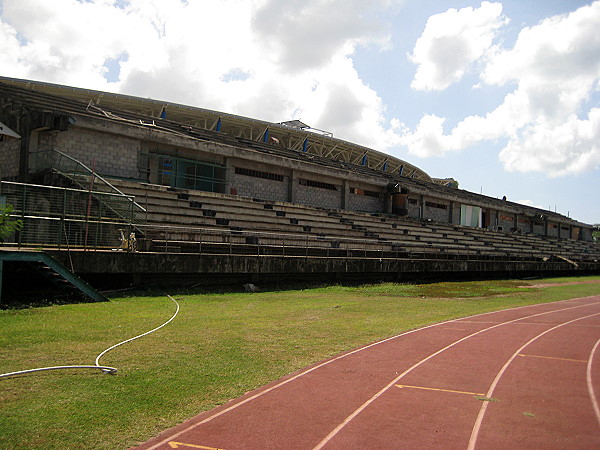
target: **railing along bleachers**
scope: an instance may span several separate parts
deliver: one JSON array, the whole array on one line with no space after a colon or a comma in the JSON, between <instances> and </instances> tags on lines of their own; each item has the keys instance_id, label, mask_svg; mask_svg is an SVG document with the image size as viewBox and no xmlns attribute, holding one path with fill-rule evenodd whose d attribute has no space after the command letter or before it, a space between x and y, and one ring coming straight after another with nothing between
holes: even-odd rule
<instances>
[{"instance_id":1,"label":"railing along bleachers","mask_svg":"<svg viewBox=\"0 0 600 450\"><path fill-rule=\"evenodd\" d=\"M524 235L415 219L388 214L324 209L293 203L261 200L238 196L182 189L111 178L111 183L145 210L144 223L135 225L139 251L248 254L302 256L457 259L528 261L539 262L558 258L575 264L579 261L597 261L600 257L600 246L586 242L530 235ZM116 247L119 241L116 231L126 225L116 224L112 233L103 233L107 240L104 244L98 239L97 248ZM75 240L69 237L69 245Z\"/></svg>"},{"instance_id":2,"label":"railing along bleachers","mask_svg":"<svg viewBox=\"0 0 600 450\"><path fill-rule=\"evenodd\" d=\"M147 208L147 225L186 226L228 231L239 234L228 238L227 242L260 242L265 245L272 243L276 246L282 238L300 240L311 238L310 245L316 248L350 250L359 248L364 251L373 250L407 255L424 254L440 257L459 255L470 257L509 259L513 258L542 261L558 256L578 260L589 247L588 243L532 235L498 232L485 229L417 220L380 213L376 214L343 210L328 210L292 203L252 199L243 197L114 180L121 190L136 197L137 202ZM177 236L179 241L201 241L197 233L190 233L190 229L183 229L178 233L171 233L171 239ZM594 253L588 250L587 255L594 257ZM208 239L205 232L202 239ZM249 237L254 232L254 238Z\"/></svg>"}]
</instances>

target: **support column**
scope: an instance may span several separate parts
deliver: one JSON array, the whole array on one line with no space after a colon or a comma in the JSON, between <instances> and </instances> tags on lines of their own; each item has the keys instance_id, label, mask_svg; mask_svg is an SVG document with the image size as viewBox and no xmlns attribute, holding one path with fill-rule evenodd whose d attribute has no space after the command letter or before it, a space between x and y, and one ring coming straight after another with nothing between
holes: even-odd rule
<instances>
[{"instance_id":1,"label":"support column","mask_svg":"<svg viewBox=\"0 0 600 450\"><path fill-rule=\"evenodd\" d=\"M298 189L298 178L297 173L295 170L291 170L290 172L288 190L288 201L291 203L297 203Z\"/></svg>"},{"instance_id":2,"label":"support column","mask_svg":"<svg viewBox=\"0 0 600 450\"><path fill-rule=\"evenodd\" d=\"M384 199L383 212L387 214L391 214L392 212L392 200L393 196L391 193L387 192L384 195Z\"/></svg>"},{"instance_id":3,"label":"support column","mask_svg":"<svg viewBox=\"0 0 600 450\"><path fill-rule=\"evenodd\" d=\"M237 195L232 192L233 183L232 182L234 173L234 169L233 167L229 165L229 161L226 157L224 161L225 169L225 190L224 188L225 193L230 194Z\"/></svg>"},{"instance_id":4,"label":"support column","mask_svg":"<svg viewBox=\"0 0 600 450\"><path fill-rule=\"evenodd\" d=\"M19 173L18 178L20 182L26 182L29 170L29 156L31 136L31 121L29 117L21 117L20 122L20 127L18 131L21 136L19 160Z\"/></svg>"},{"instance_id":5,"label":"support column","mask_svg":"<svg viewBox=\"0 0 600 450\"><path fill-rule=\"evenodd\" d=\"M341 209L349 209L349 182L346 180L344 180L342 185L342 189L343 191L341 197Z\"/></svg>"}]
</instances>

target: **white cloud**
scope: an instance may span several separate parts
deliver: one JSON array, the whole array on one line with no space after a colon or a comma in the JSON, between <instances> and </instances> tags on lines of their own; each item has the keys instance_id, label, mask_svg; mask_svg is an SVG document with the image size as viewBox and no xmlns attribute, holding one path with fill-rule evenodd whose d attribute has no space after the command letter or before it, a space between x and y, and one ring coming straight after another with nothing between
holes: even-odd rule
<instances>
[{"instance_id":1,"label":"white cloud","mask_svg":"<svg viewBox=\"0 0 600 450\"><path fill-rule=\"evenodd\" d=\"M426 114L420 121L417 126L415 131L411 133L407 129L401 143L408 146L410 153L423 157L442 156L449 148L452 145L450 137L444 135L443 126L445 119L432 114Z\"/></svg>"},{"instance_id":2,"label":"white cloud","mask_svg":"<svg viewBox=\"0 0 600 450\"><path fill-rule=\"evenodd\" d=\"M508 170L517 171L535 171L548 172L552 175L557 176L573 173L580 173L600 165L600 108L593 108L585 120L581 120L572 114L565 122L559 125L541 119L530 125L524 130L523 135L509 141L507 145L500 154L500 159Z\"/></svg>"},{"instance_id":3,"label":"white cloud","mask_svg":"<svg viewBox=\"0 0 600 450\"><path fill-rule=\"evenodd\" d=\"M484 116L471 116L464 119L446 135L440 127L444 120L438 119L428 132L418 129L405 135L402 141L412 154L423 156L440 155L450 151L460 150L474 144L492 140L503 140L506 144L500 154L500 159L508 171L539 171L555 176L585 172L600 166L600 109L588 106L596 93L600 75L600 1L571 13L546 19L534 27L522 29L512 50L489 46L495 51L486 53L486 65L480 76L487 86L517 86L497 108ZM430 144L432 132L437 138Z\"/></svg>"},{"instance_id":4,"label":"white cloud","mask_svg":"<svg viewBox=\"0 0 600 450\"><path fill-rule=\"evenodd\" d=\"M11 35L16 36L17 42L6 42L0 37L2 53L8 52L11 56L3 67L4 75L22 76L50 81L106 87L107 83L103 76L104 62L119 55L118 51L124 44L111 30L124 28L124 14L118 9L107 6L107 2L89 3L82 3L72 0L58 0L51 2L42 2L30 0L11 1L4 0L3 5L3 22L9 26L0 31L4 38Z\"/></svg>"},{"instance_id":5,"label":"white cloud","mask_svg":"<svg viewBox=\"0 0 600 450\"><path fill-rule=\"evenodd\" d=\"M598 137L599 113L591 95L598 95L600 64L600 1L571 14L550 18L521 32L513 48L503 50L495 40L508 20L503 15L500 3L482 2L479 8L452 9L430 18L410 57L417 66L413 87L420 90L442 90L479 69L481 89L515 87L492 112L466 117L451 130L444 130L445 119L433 113L426 114L412 131L395 119L385 121L385 105L377 92L363 81L352 60L359 46L383 51L390 48L392 31L389 17L403 0L349 0L345 2L326 0L225 0L214 2L171 0L55 0L51 3L37 0L2 0L0 27L0 65L4 76L20 77L179 102L277 122L297 118L317 128L333 132L338 137L383 150L394 151L404 145L413 155L438 157L482 142L497 141L505 144L499 157L508 170L537 170L556 175L583 172L599 165Z\"/></svg>"},{"instance_id":6,"label":"white cloud","mask_svg":"<svg viewBox=\"0 0 600 450\"><path fill-rule=\"evenodd\" d=\"M541 209L547 209L542 206L537 204L536 204L531 200L515 200L515 202L520 204L536 208Z\"/></svg>"},{"instance_id":7,"label":"white cloud","mask_svg":"<svg viewBox=\"0 0 600 450\"><path fill-rule=\"evenodd\" d=\"M37 0L3 0L3 21L0 25L0 60L3 64L3 75L34 79L102 90L109 90L204 107L277 122L300 117L311 125L366 145L386 146L395 133L386 131L383 121L383 105L379 96L359 78L351 58L356 46L372 46L383 50L389 45L391 28L382 13L400 4L402 0L351 0L343 2L324 0L224 0L217 2L170 0L89 1L59 0L44 3ZM111 83L106 79L109 65L111 69Z\"/></svg>"},{"instance_id":8,"label":"white cloud","mask_svg":"<svg viewBox=\"0 0 600 450\"><path fill-rule=\"evenodd\" d=\"M497 30L508 21L502 14L502 5L498 3L492 3L484 1L479 8L450 9L443 13L434 15L429 18L421 37L417 40L413 53L410 57L411 61L417 65L417 70L411 86L418 90L442 90L461 79L474 62L481 58L490 48Z\"/></svg>"},{"instance_id":9,"label":"white cloud","mask_svg":"<svg viewBox=\"0 0 600 450\"><path fill-rule=\"evenodd\" d=\"M0 66L3 70L13 74L14 77L24 76L25 73L25 69L20 62L19 43L16 30L8 24L3 22L0 17Z\"/></svg>"},{"instance_id":10,"label":"white cloud","mask_svg":"<svg viewBox=\"0 0 600 450\"><path fill-rule=\"evenodd\" d=\"M252 20L252 27L261 41L265 53L269 53L269 58L278 63L283 70L290 71L319 67L327 64L333 54L350 54L355 46L373 43L384 46L389 44L389 25L376 18L374 13L395 3L389 0L346 0L340 3L328 0L268 0L255 10Z\"/></svg>"}]
</instances>

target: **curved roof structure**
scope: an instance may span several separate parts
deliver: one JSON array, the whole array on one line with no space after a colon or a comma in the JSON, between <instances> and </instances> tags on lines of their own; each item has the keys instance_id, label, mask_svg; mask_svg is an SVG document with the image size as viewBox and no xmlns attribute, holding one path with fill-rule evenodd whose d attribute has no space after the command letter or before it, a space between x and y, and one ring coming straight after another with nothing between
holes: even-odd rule
<instances>
[{"instance_id":1,"label":"curved roof structure","mask_svg":"<svg viewBox=\"0 0 600 450\"><path fill-rule=\"evenodd\" d=\"M274 123L221 112L152 99L148 99L121 94L111 93L28 80L0 77L0 81L38 91L70 98L100 107L104 106L159 118L164 117L182 124L213 131L218 131L235 137L262 142L277 143L289 149L351 164L364 166L387 173L433 182L432 178L421 169L403 160L361 145L335 138L329 133L313 129L299 121Z\"/></svg>"}]
</instances>

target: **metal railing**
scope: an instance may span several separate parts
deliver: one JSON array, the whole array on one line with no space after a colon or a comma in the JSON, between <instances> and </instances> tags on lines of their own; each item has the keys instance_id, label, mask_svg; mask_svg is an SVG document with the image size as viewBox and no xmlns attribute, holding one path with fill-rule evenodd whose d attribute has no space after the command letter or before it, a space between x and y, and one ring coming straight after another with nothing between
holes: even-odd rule
<instances>
[{"instance_id":1,"label":"metal railing","mask_svg":"<svg viewBox=\"0 0 600 450\"><path fill-rule=\"evenodd\" d=\"M442 245L427 244L417 245L401 241L382 241L371 239L344 238L331 236L323 236L228 230L215 228L145 225L143 237L136 239L137 251L167 253L165 254L182 253L205 255L239 255L267 257L271 256L290 257L311 257L357 259L379 259L459 261L492 261L515 262L533 262L538 263L547 261L551 255L535 252L525 252L521 250L513 252L491 248L484 250L471 249L458 246L450 247Z\"/></svg>"},{"instance_id":2,"label":"metal railing","mask_svg":"<svg viewBox=\"0 0 600 450\"><path fill-rule=\"evenodd\" d=\"M14 207L12 216L23 221L23 228L5 240L3 245L43 249L60 249L113 250L168 253L188 253L201 255L218 254L256 256L309 257L360 259L370 258L389 259L423 259L440 260L545 262L553 256L551 252L537 250L525 251L520 247L513 249L482 245L472 249L467 245L415 241L346 238L338 236L260 232L220 228L138 224L134 226L130 218L119 215L109 206L115 194L82 190L9 182L0 182L0 194L6 202ZM591 251L587 258L584 254L577 255L577 261L597 261L600 251ZM133 204L133 198L129 197L129 204Z\"/></svg>"},{"instance_id":3,"label":"metal railing","mask_svg":"<svg viewBox=\"0 0 600 450\"><path fill-rule=\"evenodd\" d=\"M113 211L116 215L127 219L127 221L133 224L139 224L144 223L146 214L145 208L138 204L132 196L128 196L114 186L108 181L86 165L74 158L66 154L54 149L50 149L31 153L32 165L36 170L47 169L53 170L69 179L82 189L86 189L94 195L100 193L113 194L112 196L103 198L103 202L105 206Z\"/></svg>"},{"instance_id":4,"label":"metal railing","mask_svg":"<svg viewBox=\"0 0 600 450\"><path fill-rule=\"evenodd\" d=\"M86 248L107 248L120 245L119 230L124 230L128 235L134 229L133 210L130 206L129 212L122 211L118 214L113 210L116 196L123 202L123 194L116 194L97 192L90 193L84 190L1 181L0 186L0 194L6 204L12 205L14 209L11 216L24 222L22 229L6 239L4 243L20 247L57 248L81 247ZM133 197L128 197L127 204L132 205Z\"/></svg>"},{"instance_id":5,"label":"metal railing","mask_svg":"<svg viewBox=\"0 0 600 450\"><path fill-rule=\"evenodd\" d=\"M24 219L25 225L22 231L6 241L4 245L45 249L119 250L170 254L225 255L264 257L311 257L352 259L470 261L527 262L547 262L550 256L539 253L509 252L491 249L487 251L459 248L447 249L441 246L408 247L405 242L382 242L360 239L325 237L310 235L294 235L218 229L152 225L142 225L143 235L135 235L135 244L130 241L132 230L127 224L96 219L86 221L81 219L31 216L15 216ZM89 228L88 240L84 240L86 224Z\"/></svg>"}]
</instances>

